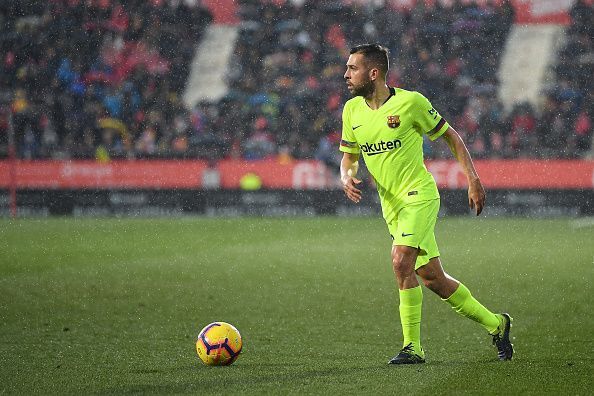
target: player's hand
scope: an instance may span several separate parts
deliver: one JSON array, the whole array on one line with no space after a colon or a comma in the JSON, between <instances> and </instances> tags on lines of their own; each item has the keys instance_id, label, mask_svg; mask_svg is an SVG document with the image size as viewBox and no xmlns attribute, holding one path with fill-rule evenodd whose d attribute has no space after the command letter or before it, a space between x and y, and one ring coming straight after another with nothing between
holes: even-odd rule
<instances>
[{"instance_id":1,"label":"player's hand","mask_svg":"<svg viewBox=\"0 0 594 396\"><path fill-rule=\"evenodd\" d=\"M356 187L356 185L360 184L361 180L347 175L342 178L341 177L341 181L343 186L343 190L346 196L352 201L357 203L361 200L362 194L361 190Z\"/></svg>"},{"instance_id":2,"label":"player's hand","mask_svg":"<svg viewBox=\"0 0 594 396\"><path fill-rule=\"evenodd\" d=\"M484 207L486 198L486 194L481 182L479 178L469 181L468 195L469 203L470 208L475 210L477 216L481 213Z\"/></svg>"}]
</instances>

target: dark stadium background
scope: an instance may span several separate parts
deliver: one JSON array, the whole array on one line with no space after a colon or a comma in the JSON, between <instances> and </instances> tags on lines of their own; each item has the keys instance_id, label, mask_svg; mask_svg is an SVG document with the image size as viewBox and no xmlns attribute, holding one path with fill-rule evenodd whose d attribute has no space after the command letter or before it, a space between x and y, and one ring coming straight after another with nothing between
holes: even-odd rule
<instances>
[{"instance_id":1,"label":"dark stadium background","mask_svg":"<svg viewBox=\"0 0 594 396\"><path fill-rule=\"evenodd\" d=\"M594 167L592 159L593 102L592 97L592 3L582 0L542 9L521 1L268 1L120 1L112 0L35 2L20 0L2 3L0 39L0 206L3 215L41 216L70 214L79 215L255 214L290 215L379 213L371 182L366 178L370 198L357 208L342 199L337 179L342 104L349 98L342 77L349 47L362 42L381 42L391 50L390 84L423 92L466 140L489 194L489 209L492 214L585 215L593 214ZM522 28L552 27L561 33L546 62L546 79L539 83L537 96L525 95L530 85L511 95L504 61ZM460 171L444 144L426 144L424 155L445 196L443 213L465 213ZM193 87L190 76L214 73L225 83L223 89L211 81ZM219 42L211 38L219 25L232 32L231 38ZM521 78L537 71L514 70ZM538 48L538 37L524 45ZM229 48L228 56L221 56L224 44ZM208 61L195 66L200 55Z\"/></svg>"}]
</instances>

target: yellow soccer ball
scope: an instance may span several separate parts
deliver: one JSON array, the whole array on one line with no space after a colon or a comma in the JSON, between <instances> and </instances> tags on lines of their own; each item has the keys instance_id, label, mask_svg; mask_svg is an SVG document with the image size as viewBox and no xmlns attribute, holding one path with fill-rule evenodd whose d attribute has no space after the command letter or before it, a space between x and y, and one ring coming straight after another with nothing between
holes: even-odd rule
<instances>
[{"instance_id":1,"label":"yellow soccer ball","mask_svg":"<svg viewBox=\"0 0 594 396\"><path fill-rule=\"evenodd\" d=\"M243 344L241 336L238 330L230 324L225 322L215 322L204 327L200 333L196 342L196 348L198 355L204 364L211 366L231 365L239 356L241 352Z\"/></svg>"}]
</instances>

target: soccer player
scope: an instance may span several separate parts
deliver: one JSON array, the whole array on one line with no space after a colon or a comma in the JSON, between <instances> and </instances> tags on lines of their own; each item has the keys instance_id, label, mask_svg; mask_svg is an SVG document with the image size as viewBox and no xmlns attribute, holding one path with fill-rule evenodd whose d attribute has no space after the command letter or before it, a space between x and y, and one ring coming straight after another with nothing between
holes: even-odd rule
<instances>
[{"instance_id":1,"label":"soccer player","mask_svg":"<svg viewBox=\"0 0 594 396\"><path fill-rule=\"evenodd\" d=\"M482 325L492 337L500 360L511 360L513 353L510 337L511 317L506 313L494 314L473 297L467 287L446 273L441 266L434 230L440 203L439 193L434 179L424 165L422 147L424 134L432 141L440 137L444 139L467 177L469 206L479 215L484 207L485 193L466 146L458 134L440 115L422 94L387 86L386 77L389 65L387 48L377 44L364 44L351 49L344 78L353 98L347 101L343 110L343 123L340 149L343 153L340 169L343 189L347 197L355 203L361 202L362 193L357 185L362 182L355 177L361 151L367 167L377 186L384 217L393 240L391 255L393 267L399 289L399 309L404 341L402 348L389 364L413 364L426 362L420 336L421 309L423 296L417 275L427 287L449 304L456 312Z\"/></svg>"}]
</instances>

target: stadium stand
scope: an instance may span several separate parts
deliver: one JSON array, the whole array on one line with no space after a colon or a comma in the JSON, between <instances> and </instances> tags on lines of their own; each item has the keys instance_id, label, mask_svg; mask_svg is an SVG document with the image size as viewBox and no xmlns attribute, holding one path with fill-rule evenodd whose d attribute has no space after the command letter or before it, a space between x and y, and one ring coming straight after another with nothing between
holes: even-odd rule
<instances>
[{"instance_id":1,"label":"stadium stand","mask_svg":"<svg viewBox=\"0 0 594 396\"><path fill-rule=\"evenodd\" d=\"M0 28L2 56L0 70L1 101L10 104L20 158L205 158L214 159L222 157L256 159L279 154L286 157L318 159L336 166L342 104L349 98L342 77L349 47L363 42L382 42L390 48L393 63L388 82L393 85L423 92L464 137L476 158L559 158L583 156L592 149L592 7L588 0L578 0L571 11L572 21L555 69L555 82L548 87L541 109L527 103L517 104L508 112L499 98L497 74L515 12L507 1L473 1L430 2L430 7L419 1L414 9L394 8L390 2L245 0L235 2L238 13L234 16L218 2L206 1L228 20L237 19L238 34L228 66L228 90L219 101L200 100L188 110L182 101L195 51L211 27L212 14L197 1L165 0L142 1L94 0L54 0L45 3L21 0L0 4ZM430 158L450 157L445 145L426 145L426 155ZM0 155L6 156L7 114L0 117Z\"/></svg>"},{"instance_id":2,"label":"stadium stand","mask_svg":"<svg viewBox=\"0 0 594 396\"><path fill-rule=\"evenodd\" d=\"M232 146L243 144L245 154L250 158L268 154L271 145L298 158L317 158L337 165L336 143L339 138L342 103L348 99L343 79L344 65L350 46L364 42L382 42L390 48L393 63L389 79L390 84L424 92L467 139L474 154L478 156L497 154L499 145L490 138L505 128L500 104L497 99L497 72L501 50L514 16L510 7L456 2L448 7L436 3L426 8L421 1L413 10L396 10L386 2L378 6L332 2L279 2L262 4L254 1L243 1L240 12L243 22L236 49L235 72L231 76L233 88L223 104L245 121L240 129L233 129L236 136L228 136L221 129L222 139L232 142ZM427 157L447 156L445 147L427 145ZM260 145L262 150L255 152L247 148Z\"/></svg>"},{"instance_id":3,"label":"stadium stand","mask_svg":"<svg viewBox=\"0 0 594 396\"><path fill-rule=\"evenodd\" d=\"M594 109L594 48L594 6L591 0L577 0L570 12L572 22L568 28L564 47L559 53L557 65L555 66L556 82L549 87L544 108L538 121L538 129L542 140L545 157L580 157L591 151L593 139Z\"/></svg>"},{"instance_id":4,"label":"stadium stand","mask_svg":"<svg viewBox=\"0 0 594 396\"><path fill-rule=\"evenodd\" d=\"M195 45L212 18L207 10L197 6L191 7L181 1L56 0L45 2L18 0L4 3L0 7L2 21L0 31L3 58L0 73L1 88L11 102L14 130L19 156L23 158L108 158L166 156L182 155L187 150L190 115L181 103L179 95L186 83L189 63L193 56Z\"/></svg>"}]
</instances>

